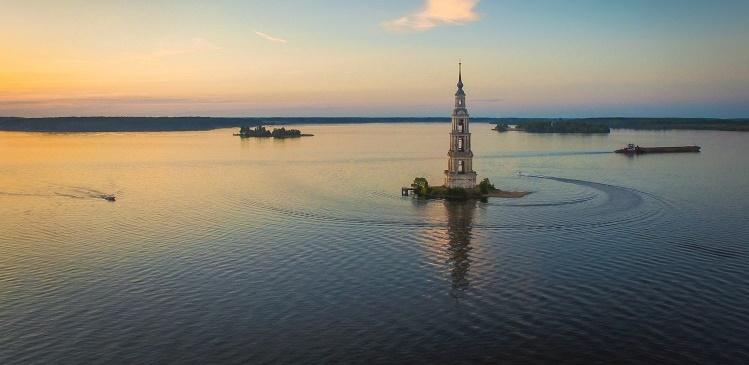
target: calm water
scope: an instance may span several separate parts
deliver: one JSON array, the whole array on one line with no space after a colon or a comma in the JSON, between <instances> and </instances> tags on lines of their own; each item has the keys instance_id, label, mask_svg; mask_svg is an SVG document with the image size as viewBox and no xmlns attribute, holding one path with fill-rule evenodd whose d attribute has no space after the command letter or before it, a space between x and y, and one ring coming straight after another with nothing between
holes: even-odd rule
<instances>
[{"instance_id":1,"label":"calm water","mask_svg":"<svg viewBox=\"0 0 749 365\"><path fill-rule=\"evenodd\" d=\"M616 131L608 136L497 134L484 124L473 125L476 170L504 190L529 190L535 193L521 199L458 204L399 197L401 187L420 175L439 185L446 162L448 124L301 126L316 137L293 140L239 140L228 130L184 133L54 134L0 133L0 363L203 363L552 362L749 363L749 133ZM627 157L606 152L630 142L646 145L700 144L703 153ZM100 198L109 192L118 195L116 204ZM543 177L517 176L518 171Z\"/></svg>"}]
</instances>

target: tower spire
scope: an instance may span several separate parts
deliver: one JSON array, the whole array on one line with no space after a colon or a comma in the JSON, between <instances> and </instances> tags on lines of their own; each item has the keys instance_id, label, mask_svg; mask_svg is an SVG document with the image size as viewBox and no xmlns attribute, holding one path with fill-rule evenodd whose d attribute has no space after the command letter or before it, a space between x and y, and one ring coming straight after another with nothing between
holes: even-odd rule
<instances>
[{"instance_id":1,"label":"tower spire","mask_svg":"<svg viewBox=\"0 0 749 365\"><path fill-rule=\"evenodd\" d=\"M457 86L460 89L462 89L463 85L462 80L462 60L459 60L459 80Z\"/></svg>"},{"instance_id":2,"label":"tower spire","mask_svg":"<svg viewBox=\"0 0 749 365\"><path fill-rule=\"evenodd\" d=\"M456 97L462 96L463 98L465 95L463 88L464 85L462 81L462 60L459 60L459 79L457 85L458 90L457 91L455 95L456 95ZM461 101L460 106L462 107L463 106ZM457 104L457 99L456 102Z\"/></svg>"}]
</instances>

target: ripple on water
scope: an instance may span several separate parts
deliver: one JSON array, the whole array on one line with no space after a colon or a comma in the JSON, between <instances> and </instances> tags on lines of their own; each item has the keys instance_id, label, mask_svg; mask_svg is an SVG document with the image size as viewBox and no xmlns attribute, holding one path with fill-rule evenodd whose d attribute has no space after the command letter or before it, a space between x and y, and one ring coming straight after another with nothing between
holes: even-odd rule
<instances>
[{"instance_id":1,"label":"ripple on water","mask_svg":"<svg viewBox=\"0 0 749 365\"><path fill-rule=\"evenodd\" d=\"M738 334L745 332L747 290L739 287L745 264L722 261L708 275L693 273L687 265L696 261L684 252L697 252L703 260L733 259L731 246L712 248L696 241L711 238L665 232L661 227L673 227L678 213L668 200L630 188L566 178L538 177L541 189L527 198L461 205L436 201L425 202L363 187L335 192L270 187L261 191L239 191L217 183L211 193L173 201L151 194L152 202L134 202L137 191L93 217L87 207L98 202L81 199L64 201L71 211L58 220L71 223L59 228L43 224L36 230L13 229L13 244L33 252L11 263L35 283L0 273L0 282L17 304L0 303L13 338L0 343L18 356L8 363L51 362L60 357L80 362L133 360L203 362L218 358L231 362L303 362L309 359L334 362L450 361L455 362L511 359L526 362L566 359L601 362L630 353L632 361L689 362L696 355L663 357L663 348L679 348L682 339L699 338L719 360L726 349L742 347ZM704 315L701 308L709 308L734 315ZM38 333L71 333L43 339ZM336 179L352 180L345 172L337 172ZM29 248L28 244L42 240L48 244ZM88 343L107 344L92 349Z\"/></svg>"},{"instance_id":2,"label":"ripple on water","mask_svg":"<svg viewBox=\"0 0 749 365\"><path fill-rule=\"evenodd\" d=\"M491 216L485 215L486 220L474 222L472 227L489 230L539 230L602 229L614 227L624 228L631 227L646 228L657 223L657 219L665 217L664 210L674 209L667 202L651 194L643 193L636 190L612 185L579 180L551 177L536 177L543 179L575 187L572 193L562 192L562 199L555 199L549 194L532 194L530 199L523 198L518 201L507 199L494 199L482 204L483 209L496 209L501 213ZM287 201L297 201L292 197L283 197L272 202L254 197L236 202L244 206L251 206L256 210L277 216L281 219L310 222L331 225L421 227L442 227L447 223L446 218L425 217L423 209L413 205L402 206L412 198L400 198L378 202L374 199L369 203L372 210L378 211L377 205L401 205L386 219L380 214L352 213L344 207L321 205L315 209L315 204L305 204L306 209L301 209L293 205L282 205L277 203ZM422 203L425 207L443 204L437 200ZM384 193L374 191L369 196L380 196Z\"/></svg>"}]
</instances>

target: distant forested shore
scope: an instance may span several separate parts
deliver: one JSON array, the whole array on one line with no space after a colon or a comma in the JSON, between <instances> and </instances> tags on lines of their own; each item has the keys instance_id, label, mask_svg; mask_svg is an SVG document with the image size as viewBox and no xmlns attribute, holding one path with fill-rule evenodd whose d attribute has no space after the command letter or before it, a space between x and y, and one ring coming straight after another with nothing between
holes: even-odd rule
<instances>
[{"instance_id":1,"label":"distant forested shore","mask_svg":"<svg viewBox=\"0 0 749 365\"><path fill-rule=\"evenodd\" d=\"M197 131L227 128L238 128L244 126L276 125L315 124L354 124L377 123L420 123L449 122L451 118L409 117L386 117L382 118L370 117L269 117L265 118L255 117L238 118L224 117L46 117L38 118L0 117L0 131L51 132L55 133L68 132L149 132L172 131ZM493 122L495 118L477 118L476 121Z\"/></svg>"},{"instance_id":2,"label":"distant forested shore","mask_svg":"<svg viewBox=\"0 0 749 365\"><path fill-rule=\"evenodd\" d=\"M546 126L563 125L567 123L588 127L591 131L605 132L604 127L615 129L656 130L711 130L734 131L749 131L749 118L730 119L710 118L642 118L613 117L609 118L497 118L496 123L500 125L516 125L522 129L528 127L542 131Z\"/></svg>"},{"instance_id":3,"label":"distant forested shore","mask_svg":"<svg viewBox=\"0 0 749 365\"><path fill-rule=\"evenodd\" d=\"M54 117L36 118L0 117L0 131L52 132L146 132L169 131L196 131L262 125L327 124L401 123L449 123L450 117L275 117L261 118L257 117L237 118L209 117ZM737 119L694 118L487 118L472 118L473 123L483 123L517 125L566 122L572 122L606 126L613 129L667 130L672 129L743 131L749 131L749 118Z\"/></svg>"},{"instance_id":4,"label":"distant forested shore","mask_svg":"<svg viewBox=\"0 0 749 365\"><path fill-rule=\"evenodd\" d=\"M523 131L531 133L573 133L596 134L602 133L606 134L610 133L611 128L607 125L602 123L590 123L564 120L566 121L536 121L518 124L513 130ZM505 123L498 123L494 129L501 132L509 130L509 125Z\"/></svg>"}]
</instances>

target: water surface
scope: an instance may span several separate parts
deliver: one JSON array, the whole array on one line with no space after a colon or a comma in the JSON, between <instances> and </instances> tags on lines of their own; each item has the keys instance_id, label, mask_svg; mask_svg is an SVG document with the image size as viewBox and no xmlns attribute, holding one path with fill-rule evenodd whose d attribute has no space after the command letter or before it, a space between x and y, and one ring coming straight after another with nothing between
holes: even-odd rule
<instances>
[{"instance_id":1,"label":"water surface","mask_svg":"<svg viewBox=\"0 0 749 365\"><path fill-rule=\"evenodd\" d=\"M465 203L426 202L400 196L400 187L420 175L439 185L446 162L448 124L311 125L298 127L316 137L289 140L237 139L229 129L206 132L54 134L0 133L0 363L307 363L450 362L749 363L749 170L744 159L749 155L749 134L705 131L638 132L618 130L607 136L496 133L485 124L473 124L474 169L504 190L533 190L527 198ZM609 152L631 142L645 146L699 144L703 153L627 157ZM100 198L116 193L116 204Z\"/></svg>"}]
</instances>

